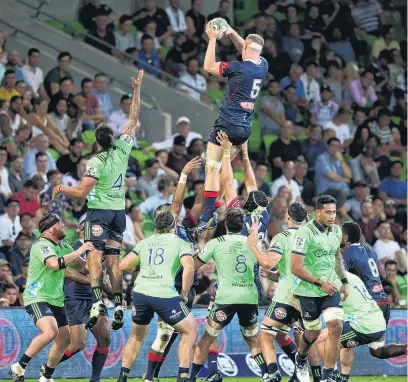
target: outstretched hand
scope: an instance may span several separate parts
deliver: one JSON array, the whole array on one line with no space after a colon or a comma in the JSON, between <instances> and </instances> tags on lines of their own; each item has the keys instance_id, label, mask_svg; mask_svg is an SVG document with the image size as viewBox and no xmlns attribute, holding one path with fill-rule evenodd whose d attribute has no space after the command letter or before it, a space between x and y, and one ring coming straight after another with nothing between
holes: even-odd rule
<instances>
[{"instance_id":1,"label":"outstretched hand","mask_svg":"<svg viewBox=\"0 0 408 382\"><path fill-rule=\"evenodd\" d=\"M201 158L197 156L188 162L184 167L182 171L184 174L188 175L195 169L197 169L201 167L202 163Z\"/></svg>"},{"instance_id":2,"label":"outstretched hand","mask_svg":"<svg viewBox=\"0 0 408 382\"><path fill-rule=\"evenodd\" d=\"M220 32L221 31L218 31L214 30L213 25L213 21L209 21L206 26L206 33L209 39L212 40L216 39L218 36Z\"/></svg>"},{"instance_id":3,"label":"outstretched hand","mask_svg":"<svg viewBox=\"0 0 408 382\"><path fill-rule=\"evenodd\" d=\"M55 186L52 192L52 199L54 202L57 198L57 197L60 193L61 185L56 185L58 186Z\"/></svg>"},{"instance_id":4,"label":"outstretched hand","mask_svg":"<svg viewBox=\"0 0 408 382\"><path fill-rule=\"evenodd\" d=\"M131 79L132 83L132 88L135 89L139 87L140 87L143 82L144 74L144 72L141 68L138 73L138 76L136 80L133 76Z\"/></svg>"},{"instance_id":5,"label":"outstretched hand","mask_svg":"<svg viewBox=\"0 0 408 382\"><path fill-rule=\"evenodd\" d=\"M232 145L232 144L229 140L228 135L223 131L218 131L216 139L218 143L219 143L223 150L231 149Z\"/></svg>"}]
</instances>

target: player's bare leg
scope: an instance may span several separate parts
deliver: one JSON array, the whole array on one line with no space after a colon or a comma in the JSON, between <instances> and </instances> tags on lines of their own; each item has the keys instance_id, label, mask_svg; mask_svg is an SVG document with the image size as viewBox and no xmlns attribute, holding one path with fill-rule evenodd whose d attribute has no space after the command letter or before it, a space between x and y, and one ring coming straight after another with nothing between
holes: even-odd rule
<instances>
[{"instance_id":1,"label":"player's bare leg","mask_svg":"<svg viewBox=\"0 0 408 382\"><path fill-rule=\"evenodd\" d=\"M93 303L90 314L90 320L86 326L87 329L91 328L96 325L98 318L106 312L106 307L103 303L102 296L102 279L103 275L102 268L102 258L103 252L96 249L87 253L87 262L90 280L92 291ZM85 228L88 224L86 222Z\"/></svg>"},{"instance_id":2,"label":"player's bare leg","mask_svg":"<svg viewBox=\"0 0 408 382\"><path fill-rule=\"evenodd\" d=\"M85 348L87 339L87 332L84 325L75 325L73 326L69 326L69 330L71 338L71 342L67 349L64 352L64 354L59 362L59 364L64 362Z\"/></svg>"},{"instance_id":3,"label":"player's bare leg","mask_svg":"<svg viewBox=\"0 0 408 382\"><path fill-rule=\"evenodd\" d=\"M90 381L99 381L101 376L102 371L109 353L109 349L111 341L110 330L110 323L108 317L104 316L99 319L96 325L92 330L92 333L97 341L97 345L94 351L92 359L92 375Z\"/></svg>"},{"instance_id":4,"label":"player's bare leg","mask_svg":"<svg viewBox=\"0 0 408 382\"><path fill-rule=\"evenodd\" d=\"M124 312L122 292L123 286L122 273L119 268L120 243L116 242L117 241L108 240L106 245L105 254L107 269L109 276L114 296L114 303L115 305L112 322L112 329L115 330L122 328L124 321Z\"/></svg>"},{"instance_id":5,"label":"player's bare leg","mask_svg":"<svg viewBox=\"0 0 408 382\"><path fill-rule=\"evenodd\" d=\"M259 338L263 356L266 364L267 365L268 375L266 380L271 381L281 381L281 375L278 368L276 354L276 348L273 340L278 339L283 342L282 336L279 331L283 326L282 324L266 316L265 316L262 323L261 328L260 334Z\"/></svg>"},{"instance_id":6,"label":"player's bare leg","mask_svg":"<svg viewBox=\"0 0 408 382\"><path fill-rule=\"evenodd\" d=\"M328 376L333 373L336 366L339 355L340 349L340 337L342 332L343 326L343 320L334 319L326 322L328 331L327 339L325 345L325 355L323 359L324 369L323 367L322 380L324 380Z\"/></svg>"},{"instance_id":7,"label":"player's bare leg","mask_svg":"<svg viewBox=\"0 0 408 382\"><path fill-rule=\"evenodd\" d=\"M321 333L320 326L320 318L315 321L317 322L312 321L312 324L308 323L308 325L314 325L319 328L319 329L315 330L305 329L304 333L299 337L298 350L295 357L295 371L296 375L300 382L309 382L309 370L307 362L308 354L310 349L313 344L319 337L320 331Z\"/></svg>"},{"instance_id":8,"label":"player's bare leg","mask_svg":"<svg viewBox=\"0 0 408 382\"><path fill-rule=\"evenodd\" d=\"M142 345L148 332L150 325L139 325L132 322L132 331L130 336L125 346L122 359L122 363L119 377L117 382L123 382L127 381L128 376L133 365L139 354Z\"/></svg>"},{"instance_id":9,"label":"player's bare leg","mask_svg":"<svg viewBox=\"0 0 408 382\"><path fill-rule=\"evenodd\" d=\"M189 372L194 350L194 346L197 339L197 328L195 320L191 312L189 315L178 323L173 326L176 331L181 335L178 351L179 367L178 373L178 377L182 379L189 379Z\"/></svg>"},{"instance_id":10,"label":"player's bare leg","mask_svg":"<svg viewBox=\"0 0 408 382\"><path fill-rule=\"evenodd\" d=\"M340 380L340 377L342 382L348 381L354 361L355 357L355 353L354 348L349 348L347 349L343 348L345 349L340 349L341 372L337 374Z\"/></svg>"},{"instance_id":11,"label":"player's bare leg","mask_svg":"<svg viewBox=\"0 0 408 382\"><path fill-rule=\"evenodd\" d=\"M258 366L260 367L262 375L267 377L268 371L262 353L261 346L258 334L258 325L257 323L252 326L246 327L240 327L243 338L248 345L251 353ZM280 379L276 379L276 382L280 382ZM274 379L270 381L275 381Z\"/></svg>"}]
</instances>

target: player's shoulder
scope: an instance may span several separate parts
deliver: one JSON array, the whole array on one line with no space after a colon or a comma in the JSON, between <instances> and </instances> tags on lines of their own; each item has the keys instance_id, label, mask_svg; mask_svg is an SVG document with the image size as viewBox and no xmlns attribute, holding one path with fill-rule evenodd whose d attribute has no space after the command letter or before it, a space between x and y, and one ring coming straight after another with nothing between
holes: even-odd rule
<instances>
[{"instance_id":1,"label":"player's shoulder","mask_svg":"<svg viewBox=\"0 0 408 382\"><path fill-rule=\"evenodd\" d=\"M333 224L331 228L331 232L336 235L341 235L342 233L341 229L338 225L334 224Z\"/></svg>"},{"instance_id":2,"label":"player's shoulder","mask_svg":"<svg viewBox=\"0 0 408 382\"><path fill-rule=\"evenodd\" d=\"M346 271L346 276L349 283L352 284L356 285L360 284L364 284L362 280L356 275L350 272Z\"/></svg>"},{"instance_id":3,"label":"player's shoulder","mask_svg":"<svg viewBox=\"0 0 408 382\"><path fill-rule=\"evenodd\" d=\"M314 222L314 220L311 220L305 224L296 231L296 235L298 236L303 235L308 235L306 236L312 235L310 236L318 235L319 233L319 231Z\"/></svg>"}]
</instances>

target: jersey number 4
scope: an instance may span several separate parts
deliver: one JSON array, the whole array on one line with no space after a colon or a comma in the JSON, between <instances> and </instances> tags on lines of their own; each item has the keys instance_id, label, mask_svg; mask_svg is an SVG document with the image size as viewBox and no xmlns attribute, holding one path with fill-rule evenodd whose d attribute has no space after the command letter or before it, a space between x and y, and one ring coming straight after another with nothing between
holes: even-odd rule
<instances>
[{"instance_id":1,"label":"jersey number 4","mask_svg":"<svg viewBox=\"0 0 408 382\"><path fill-rule=\"evenodd\" d=\"M116 180L112 186L112 188L114 188L121 189L123 184L123 178L122 173L121 173Z\"/></svg>"},{"instance_id":2,"label":"jersey number 4","mask_svg":"<svg viewBox=\"0 0 408 382\"><path fill-rule=\"evenodd\" d=\"M250 95L250 96L252 99L256 99L258 96L261 89L262 79L255 79L253 82L252 89Z\"/></svg>"}]
</instances>

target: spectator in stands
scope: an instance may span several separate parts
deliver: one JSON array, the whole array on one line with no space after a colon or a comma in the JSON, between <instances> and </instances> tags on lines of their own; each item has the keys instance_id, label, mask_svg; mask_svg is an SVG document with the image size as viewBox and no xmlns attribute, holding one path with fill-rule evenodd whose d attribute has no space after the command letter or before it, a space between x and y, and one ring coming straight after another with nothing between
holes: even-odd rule
<instances>
[{"instance_id":1,"label":"spectator in stands","mask_svg":"<svg viewBox=\"0 0 408 382\"><path fill-rule=\"evenodd\" d=\"M377 0L357 0L354 7L350 10L355 23L357 27L363 30L368 33L372 33L375 34L379 28L380 24L379 16L382 12L382 8Z\"/></svg>"},{"instance_id":2,"label":"spectator in stands","mask_svg":"<svg viewBox=\"0 0 408 382\"><path fill-rule=\"evenodd\" d=\"M169 6L165 8L165 11L168 17L170 24L171 27L174 33L185 32L186 32L187 28L187 27L184 14L180 6L180 0L170 0L169 2Z\"/></svg>"},{"instance_id":3,"label":"spectator in stands","mask_svg":"<svg viewBox=\"0 0 408 382\"><path fill-rule=\"evenodd\" d=\"M344 78L343 72L338 62L333 60L327 63L327 69L326 76L324 79L325 84L330 87L334 97L334 99L338 104L342 104L343 95L342 82L343 76Z\"/></svg>"},{"instance_id":4,"label":"spectator in stands","mask_svg":"<svg viewBox=\"0 0 408 382\"><path fill-rule=\"evenodd\" d=\"M350 145L350 154L354 157L355 155L351 153L352 149L352 146L359 126L363 124L366 121L367 117L366 110L362 108L358 107L354 107L356 108L353 108L353 115L352 120L349 124L350 130L351 135L354 137L352 145ZM358 151L357 149L357 153L361 152L360 148Z\"/></svg>"},{"instance_id":5,"label":"spectator in stands","mask_svg":"<svg viewBox=\"0 0 408 382\"><path fill-rule=\"evenodd\" d=\"M44 86L48 95L50 98L61 90L60 87L60 82L62 78L67 77L73 82L73 78L69 70L71 64L72 58L71 53L64 51L58 54L58 66L49 71L46 76L44 80Z\"/></svg>"},{"instance_id":6,"label":"spectator in stands","mask_svg":"<svg viewBox=\"0 0 408 382\"><path fill-rule=\"evenodd\" d=\"M105 4L101 4L100 0L90 0L87 4L83 6L81 10L80 9L79 19L81 23L86 29L91 30L95 28L95 18L99 15L101 11L108 15L110 21L114 21L118 17L109 6ZM110 29L114 29L114 23L109 24Z\"/></svg>"},{"instance_id":7,"label":"spectator in stands","mask_svg":"<svg viewBox=\"0 0 408 382\"><path fill-rule=\"evenodd\" d=\"M61 173L64 174L70 172L72 173L76 171L76 166L81 156L83 148L83 141L77 138L75 138L70 141L69 146L69 153L59 157L56 163L56 166Z\"/></svg>"},{"instance_id":8,"label":"spectator in stands","mask_svg":"<svg viewBox=\"0 0 408 382\"><path fill-rule=\"evenodd\" d=\"M14 96L20 96L20 93L15 89L16 81L16 75L14 70L9 69L5 71L4 80L4 86L0 86L0 99L10 102L11 98Z\"/></svg>"},{"instance_id":9,"label":"spectator in stands","mask_svg":"<svg viewBox=\"0 0 408 382\"><path fill-rule=\"evenodd\" d=\"M305 47L304 44L300 38L300 29L299 24L295 23L289 25L289 29L282 42L283 51L286 52L293 62L298 63L301 59L305 51Z\"/></svg>"},{"instance_id":10,"label":"spectator in stands","mask_svg":"<svg viewBox=\"0 0 408 382\"><path fill-rule=\"evenodd\" d=\"M272 174L272 180L276 180L278 178L282 175L282 169L285 162L289 161L293 161L301 155L301 151L299 143L297 141L290 139L293 135L293 125L290 121L286 121L280 128L280 133L279 137L276 141L271 144L269 151L269 156L268 158Z\"/></svg>"},{"instance_id":11,"label":"spectator in stands","mask_svg":"<svg viewBox=\"0 0 408 382\"><path fill-rule=\"evenodd\" d=\"M3 289L3 294L2 292L1 297L7 299L8 301L8 306L11 307L21 307L21 304L19 300L19 293L18 288L16 285L12 284L7 284Z\"/></svg>"},{"instance_id":12,"label":"spectator in stands","mask_svg":"<svg viewBox=\"0 0 408 382\"><path fill-rule=\"evenodd\" d=\"M352 81L347 89L345 89L344 96L344 103L349 105L356 104L362 107L370 107L377 99L373 84L374 77L371 71L365 70L360 74L360 79L354 80Z\"/></svg>"},{"instance_id":13,"label":"spectator in stands","mask_svg":"<svg viewBox=\"0 0 408 382\"><path fill-rule=\"evenodd\" d=\"M67 113L68 109L68 105L67 100L66 98L60 98L55 107L48 115L59 130L65 134L67 130L69 122L69 117Z\"/></svg>"},{"instance_id":14,"label":"spectator in stands","mask_svg":"<svg viewBox=\"0 0 408 382\"><path fill-rule=\"evenodd\" d=\"M169 156L169 152L165 150L160 150L156 152L156 158L158 162L159 167L157 173L157 177L167 176L170 179L176 182L179 178L179 174L175 171L167 166L167 164Z\"/></svg>"},{"instance_id":15,"label":"spectator in stands","mask_svg":"<svg viewBox=\"0 0 408 382\"><path fill-rule=\"evenodd\" d=\"M0 134L3 138L13 136L17 129L24 123L26 123L25 119L21 115L22 104L23 100L20 95L11 97L8 110L0 111Z\"/></svg>"},{"instance_id":16,"label":"spectator in stands","mask_svg":"<svg viewBox=\"0 0 408 382\"><path fill-rule=\"evenodd\" d=\"M85 98L86 104L86 114L82 118L84 122L85 117L88 123L95 125L103 120L103 114L101 109L100 109L97 97L93 93L93 81L89 78L84 78L81 82L81 90L80 95Z\"/></svg>"},{"instance_id":17,"label":"spectator in stands","mask_svg":"<svg viewBox=\"0 0 408 382\"><path fill-rule=\"evenodd\" d=\"M159 77L160 75L159 71L161 68L160 60L157 54L154 50L154 41L150 35L144 35L141 40L142 48L138 55L137 66L139 69L143 69L147 73L151 74L152 76Z\"/></svg>"},{"instance_id":18,"label":"spectator in stands","mask_svg":"<svg viewBox=\"0 0 408 382\"><path fill-rule=\"evenodd\" d=\"M257 162L255 169L255 177L257 184L257 186L258 190L264 192L269 198L271 195L271 188L270 184L266 181L266 179L268 175L268 164L265 162Z\"/></svg>"},{"instance_id":19,"label":"spectator in stands","mask_svg":"<svg viewBox=\"0 0 408 382\"><path fill-rule=\"evenodd\" d=\"M305 64L305 72L301 75L300 80L302 81L304 90L305 90L305 94L307 101L311 103L316 104L321 101L320 92L320 88L318 83L316 80L316 75L320 68L318 63L313 60L307 60Z\"/></svg>"},{"instance_id":20,"label":"spectator in stands","mask_svg":"<svg viewBox=\"0 0 408 382\"><path fill-rule=\"evenodd\" d=\"M9 249L13 246L14 242L22 228L20 224L19 210L19 201L14 198L9 198L5 203L5 213L0 216L0 249L2 253L7 253Z\"/></svg>"},{"instance_id":21,"label":"spectator in stands","mask_svg":"<svg viewBox=\"0 0 408 382\"><path fill-rule=\"evenodd\" d=\"M390 237L392 237L390 223L386 221L378 221L377 226L378 238L373 247L377 255L379 260L384 264L387 260L395 260L396 254L400 249L399 244L395 240L391 240Z\"/></svg>"},{"instance_id":22,"label":"spectator in stands","mask_svg":"<svg viewBox=\"0 0 408 382\"><path fill-rule=\"evenodd\" d=\"M349 183L351 179L351 172L341 153L341 144L338 138L330 138L327 143L327 151L317 157L316 164L316 175L318 195L325 194L331 195L337 199L338 207L341 207L345 202L349 194Z\"/></svg>"},{"instance_id":23,"label":"spectator in stands","mask_svg":"<svg viewBox=\"0 0 408 382\"><path fill-rule=\"evenodd\" d=\"M7 62L7 34L3 32L0 32L0 65L5 65Z\"/></svg>"},{"instance_id":24,"label":"spectator in stands","mask_svg":"<svg viewBox=\"0 0 408 382\"><path fill-rule=\"evenodd\" d=\"M301 200L308 206L314 207L316 199L316 189L314 184L311 180L307 178L308 168L308 164L303 158L295 160L295 173L294 178L300 190L301 196Z\"/></svg>"},{"instance_id":25,"label":"spectator in stands","mask_svg":"<svg viewBox=\"0 0 408 382\"><path fill-rule=\"evenodd\" d=\"M143 202L140 205L141 212L144 214L153 214L156 209L161 205L167 203L171 203L175 189L174 183L167 178L161 178L158 183L157 188L158 192L152 196L148 198ZM180 216L185 216L185 210L183 205L182 208Z\"/></svg>"},{"instance_id":26,"label":"spectator in stands","mask_svg":"<svg viewBox=\"0 0 408 382\"><path fill-rule=\"evenodd\" d=\"M298 21L298 15L296 6L292 3L288 2L284 2L286 3L281 5L285 7L285 19L280 22L280 27L284 35L286 35L287 34L289 30L291 25L297 23Z\"/></svg>"},{"instance_id":27,"label":"spectator in stands","mask_svg":"<svg viewBox=\"0 0 408 382\"><path fill-rule=\"evenodd\" d=\"M115 47L116 43L115 37L112 31L109 27L110 22L109 17L109 13L104 9L100 8L97 12L97 16L95 18L95 25L90 31L91 36L87 35L84 41L95 48L104 52L110 54L114 55L115 53L112 47Z\"/></svg>"},{"instance_id":28,"label":"spectator in stands","mask_svg":"<svg viewBox=\"0 0 408 382\"><path fill-rule=\"evenodd\" d=\"M132 99L129 95L122 95L120 103L120 107L112 112L109 118L109 124L114 131L117 138L121 134L126 123L128 122L131 103ZM142 138L144 133L141 127L140 121L138 120L136 129L136 133L134 138L137 140Z\"/></svg>"},{"instance_id":29,"label":"spectator in stands","mask_svg":"<svg viewBox=\"0 0 408 382\"><path fill-rule=\"evenodd\" d=\"M344 108L340 108L337 112L333 119L322 127L324 131L329 130L333 130L335 133L335 135L341 143L343 150L348 147L351 143L353 139L350 133L350 129L348 123L350 115L349 111Z\"/></svg>"},{"instance_id":30,"label":"spectator in stands","mask_svg":"<svg viewBox=\"0 0 408 382\"><path fill-rule=\"evenodd\" d=\"M262 134L278 134L280 126L285 122L285 110L283 105L279 98L280 88L279 80L272 80L268 87L268 95L261 98L260 103L260 110L259 117L261 124Z\"/></svg>"},{"instance_id":31,"label":"spectator in stands","mask_svg":"<svg viewBox=\"0 0 408 382\"><path fill-rule=\"evenodd\" d=\"M170 23L169 19L166 12L161 8L157 6L156 0L145 0L145 7L138 11L133 15L133 20L136 27L139 31L143 31L147 24L150 20L154 20L157 26L156 33L157 38L158 36L160 43L170 38L173 32Z\"/></svg>"},{"instance_id":32,"label":"spectator in stands","mask_svg":"<svg viewBox=\"0 0 408 382\"><path fill-rule=\"evenodd\" d=\"M24 272L24 268L28 266L30 256L30 251L32 243L32 238L30 232L22 230L19 233L13 245L8 252L8 256L7 256L12 274L14 276L22 276Z\"/></svg>"},{"instance_id":33,"label":"spectator in stands","mask_svg":"<svg viewBox=\"0 0 408 382\"><path fill-rule=\"evenodd\" d=\"M385 202L384 212L385 210L386 217L386 221L390 224L391 232L396 241L400 243L401 242L401 238L404 230L403 223L406 225L406 220L405 222L404 218L406 218L406 214L404 213L405 217L404 215L402 223L397 215L397 210L394 202L391 198Z\"/></svg>"},{"instance_id":34,"label":"spectator in stands","mask_svg":"<svg viewBox=\"0 0 408 382\"><path fill-rule=\"evenodd\" d=\"M352 178L354 183L361 181L367 182L368 187L373 188L378 188L380 183L380 179L378 173L377 166L374 160L375 152L375 148L367 146L363 150L363 152L356 157L350 160L349 164L352 174Z\"/></svg>"},{"instance_id":35,"label":"spectator in stands","mask_svg":"<svg viewBox=\"0 0 408 382\"><path fill-rule=\"evenodd\" d=\"M77 187L80 183L86 171L88 162L88 158L86 156L81 156L76 164L76 167L75 171L64 174L62 178L62 184L67 186L70 187Z\"/></svg>"},{"instance_id":36,"label":"spectator in stands","mask_svg":"<svg viewBox=\"0 0 408 382\"><path fill-rule=\"evenodd\" d=\"M21 173L24 164L23 157L19 155L15 155L15 156L10 157L9 164L10 166L8 179L11 191L13 193L21 191L23 188L23 183Z\"/></svg>"},{"instance_id":37,"label":"spectator in stands","mask_svg":"<svg viewBox=\"0 0 408 382\"><path fill-rule=\"evenodd\" d=\"M128 211L128 215L130 218L132 222L133 228L133 233L137 241L140 241L146 238L143 230L143 225L144 217L140 209L139 205L134 204L129 207Z\"/></svg>"},{"instance_id":38,"label":"spectator in stands","mask_svg":"<svg viewBox=\"0 0 408 382\"><path fill-rule=\"evenodd\" d=\"M63 219L65 219L67 208L71 209L72 207L66 197L60 197L55 200L52 200L52 193L55 187L62 184L62 174L57 170L52 170L47 172L47 179L48 187L46 191L42 193L40 197L41 205L48 205L48 212L57 214L59 216Z\"/></svg>"},{"instance_id":39,"label":"spectator in stands","mask_svg":"<svg viewBox=\"0 0 408 382\"><path fill-rule=\"evenodd\" d=\"M296 96L304 99L304 103L306 103L305 92L304 86L303 83L300 78L303 72L303 70L301 66L295 63L293 63L290 68L288 76L281 79L280 82L280 86L281 90L285 89L288 85L292 85L295 87L296 91Z\"/></svg>"},{"instance_id":40,"label":"spectator in stands","mask_svg":"<svg viewBox=\"0 0 408 382\"><path fill-rule=\"evenodd\" d=\"M157 194L157 188L160 177L158 176L159 166L159 161L153 158L149 158L145 163L146 172L145 175L138 179L136 187L136 190L140 192L140 197L144 200L148 198Z\"/></svg>"},{"instance_id":41,"label":"spectator in stands","mask_svg":"<svg viewBox=\"0 0 408 382\"><path fill-rule=\"evenodd\" d=\"M184 136L180 135L175 137L173 142L173 146L168 156L167 166L171 169L180 174L184 167L189 161L189 158L186 152L186 140Z\"/></svg>"},{"instance_id":42,"label":"spectator in stands","mask_svg":"<svg viewBox=\"0 0 408 382\"><path fill-rule=\"evenodd\" d=\"M391 114L389 110L383 107L378 113L376 118L371 119L367 121L366 125L369 127L370 133L374 135L379 138L381 144L393 144L393 132L391 128Z\"/></svg>"},{"instance_id":43,"label":"spectator in stands","mask_svg":"<svg viewBox=\"0 0 408 382\"><path fill-rule=\"evenodd\" d=\"M72 100L72 101L68 103L68 108L67 112L69 119L66 134L67 138L70 139L77 138L82 132L85 124L82 119L86 110L85 99L80 95L76 95Z\"/></svg>"},{"instance_id":44,"label":"spectator in stands","mask_svg":"<svg viewBox=\"0 0 408 382\"><path fill-rule=\"evenodd\" d=\"M287 76L289 72L287 68L291 68L292 62L288 55L284 52L279 51L276 44L272 39L266 38L264 43L263 56L268 62L269 68L269 72L275 80L280 81L282 78Z\"/></svg>"},{"instance_id":45,"label":"spectator in stands","mask_svg":"<svg viewBox=\"0 0 408 382\"><path fill-rule=\"evenodd\" d=\"M399 88L405 91L406 87L406 59L406 55L403 59L401 52L396 49L391 49L390 54L391 60L389 66L388 66L390 74L390 83L392 88Z\"/></svg>"},{"instance_id":46,"label":"spectator in stands","mask_svg":"<svg viewBox=\"0 0 408 382\"><path fill-rule=\"evenodd\" d=\"M29 148L27 145L31 132L31 128L26 125L21 125L16 131L14 136L10 135L1 142L2 146L6 147L9 156L23 155ZM1 121L1 114L0 119Z\"/></svg>"},{"instance_id":47,"label":"spectator in stands","mask_svg":"<svg viewBox=\"0 0 408 382\"><path fill-rule=\"evenodd\" d=\"M361 202L360 209L360 219L356 220L359 225L367 243L373 245L376 239L375 232L377 228L377 224L378 220L373 217L373 207L371 199L368 198Z\"/></svg>"},{"instance_id":48,"label":"spectator in stands","mask_svg":"<svg viewBox=\"0 0 408 382\"><path fill-rule=\"evenodd\" d=\"M230 24L230 20L228 16L230 9L230 2L227 0L221 0L219 3L218 7L218 11L208 15L208 21L212 20L216 18L222 18L226 20L228 24Z\"/></svg>"},{"instance_id":49,"label":"spectator in stands","mask_svg":"<svg viewBox=\"0 0 408 382\"><path fill-rule=\"evenodd\" d=\"M135 36L131 33L131 29L133 24L132 16L128 15L122 15L119 20L119 30L114 32L115 42L115 48L124 53L127 49L136 47L135 40Z\"/></svg>"},{"instance_id":50,"label":"spectator in stands","mask_svg":"<svg viewBox=\"0 0 408 382\"><path fill-rule=\"evenodd\" d=\"M10 269L8 261L4 258L0 258L0 292L1 294L4 290L5 286L12 283L12 278L10 273Z\"/></svg>"},{"instance_id":51,"label":"spectator in stands","mask_svg":"<svg viewBox=\"0 0 408 382\"><path fill-rule=\"evenodd\" d=\"M161 47L159 38L157 37L156 36L157 25L155 20L151 19L150 19L144 28L143 31L137 31L135 38L135 42L136 44L135 46L137 50L141 50L142 48L142 43L141 41L144 35L150 36L151 37L153 41L154 51L158 54L160 53L160 49Z\"/></svg>"},{"instance_id":52,"label":"spectator in stands","mask_svg":"<svg viewBox=\"0 0 408 382\"><path fill-rule=\"evenodd\" d=\"M254 25L252 28L245 30L245 35L252 34L257 34L263 37L265 36L265 33L267 29L267 19L265 15L261 13L258 13L254 18Z\"/></svg>"},{"instance_id":53,"label":"spectator in stands","mask_svg":"<svg viewBox=\"0 0 408 382\"><path fill-rule=\"evenodd\" d=\"M203 139L197 138L192 140L187 150L187 154L188 153L190 157L203 157L204 155L205 147Z\"/></svg>"},{"instance_id":54,"label":"spectator in stands","mask_svg":"<svg viewBox=\"0 0 408 382\"><path fill-rule=\"evenodd\" d=\"M55 162L51 154L47 150L49 146L49 141L47 135L41 134L34 138L34 147L24 155L24 160L23 177L27 179L27 178L31 178L35 171L35 157L38 152L43 152L47 154L48 160L48 170L52 170L56 168Z\"/></svg>"},{"instance_id":55,"label":"spectator in stands","mask_svg":"<svg viewBox=\"0 0 408 382\"><path fill-rule=\"evenodd\" d=\"M35 176L39 176L44 182L44 188L39 192L41 193L45 192L48 187L48 180L47 176L48 168L48 159L46 154L42 152L38 152L35 157L35 160L36 170L31 179L35 177Z\"/></svg>"},{"instance_id":56,"label":"spectator in stands","mask_svg":"<svg viewBox=\"0 0 408 382\"><path fill-rule=\"evenodd\" d=\"M204 92L207 91L207 82L205 78L199 73L199 64L197 58L190 58L187 62L187 72L179 78L181 82L177 82L177 88L181 90L184 93L195 99L200 100L201 96L200 92ZM186 86L185 84L192 86L190 87Z\"/></svg>"},{"instance_id":57,"label":"spectator in stands","mask_svg":"<svg viewBox=\"0 0 408 382\"><path fill-rule=\"evenodd\" d=\"M34 216L27 212L21 213L21 210L20 213L20 222L23 231L27 232L31 235L32 241L38 239L40 234L40 233L36 228L33 217Z\"/></svg>"},{"instance_id":58,"label":"spectator in stands","mask_svg":"<svg viewBox=\"0 0 408 382\"><path fill-rule=\"evenodd\" d=\"M190 49L185 49L187 38L185 32L178 32L174 37L173 42L173 46L167 54L165 61L165 70L171 74L177 77L181 75L185 72L186 68L185 62L191 54Z\"/></svg>"},{"instance_id":59,"label":"spectator in stands","mask_svg":"<svg viewBox=\"0 0 408 382\"><path fill-rule=\"evenodd\" d=\"M105 120L107 120L109 116L113 110L112 103L110 95L106 92L107 86L107 76L103 73L97 73L94 77L94 83L93 81L94 86L93 93L96 97L98 101L99 106L102 111Z\"/></svg>"},{"instance_id":60,"label":"spectator in stands","mask_svg":"<svg viewBox=\"0 0 408 382\"><path fill-rule=\"evenodd\" d=\"M407 304L407 275L398 275L398 270L397 261L389 260L384 263L384 268L386 276L386 281L391 285L392 289L392 295L393 305L398 307L399 306L404 308Z\"/></svg>"},{"instance_id":61,"label":"spectator in stands","mask_svg":"<svg viewBox=\"0 0 408 382\"><path fill-rule=\"evenodd\" d=\"M48 107L48 100L46 99L39 98L34 100L34 108L33 112L29 114L28 119L28 123L32 128L32 137L34 138L41 134L45 134L48 136L50 143L56 151L57 150L60 154L66 154L69 142L64 133L56 127L51 118L47 115Z\"/></svg>"},{"instance_id":62,"label":"spectator in stands","mask_svg":"<svg viewBox=\"0 0 408 382\"><path fill-rule=\"evenodd\" d=\"M286 230L285 216L289 205L287 200L281 197L277 197L272 201L271 206L271 210L269 223L267 231L268 235L268 238L273 238L277 234L285 230Z\"/></svg>"},{"instance_id":63,"label":"spectator in stands","mask_svg":"<svg viewBox=\"0 0 408 382\"><path fill-rule=\"evenodd\" d=\"M202 9L202 0L191 0L191 10L187 11L186 16L187 34L189 38L196 44L201 42L203 33L204 33L206 22L206 18L203 14Z\"/></svg>"},{"instance_id":64,"label":"spectator in stands","mask_svg":"<svg viewBox=\"0 0 408 382\"><path fill-rule=\"evenodd\" d=\"M44 80L44 75L43 70L39 67L41 58L41 55L39 50L35 48L31 48L28 52L28 63L22 68L24 75L25 80L28 84L33 92L36 98L40 96L45 98L47 95L43 84Z\"/></svg>"},{"instance_id":65,"label":"spectator in stands","mask_svg":"<svg viewBox=\"0 0 408 382\"><path fill-rule=\"evenodd\" d=\"M23 60L22 62L21 57L18 51L14 49L9 52L8 57L7 63L5 67L7 69L11 69L15 71L16 75L16 80L17 82L21 81L25 81L24 74L22 69L23 65ZM1 83L1 78L0 81Z\"/></svg>"},{"instance_id":66,"label":"spectator in stands","mask_svg":"<svg viewBox=\"0 0 408 382\"><path fill-rule=\"evenodd\" d=\"M183 135L186 139L186 146L190 146L191 142L195 139L202 139L202 135L198 133L191 131L191 122L189 118L185 116L182 116L177 119L176 123L176 127L177 133L173 134L170 138L164 141L160 142L156 142L143 150L148 153L151 149L156 151L161 150L165 150L170 151L173 145L174 139L176 136Z\"/></svg>"},{"instance_id":67,"label":"spectator in stands","mask_svg":"<svg viewBox=\"0 0 408 382\"><path fill-rule=\"evenodd\" d=\"M282 170L282 175L278 178L273 181L271 188L271 195L273 199L277 196L279 188L282 186L287 186L291 191L291 198L290 203L297 201L301 201L301 193L298 183L294 180L295 172L295 166L293 161L285 161Z\"/></svg>"},{"instance_id":68,"label":"spectator in stands","mask_svg":"<svg viewBox=\"0 0 408 382\"><path fill-rule=\"evenodd\" d=\"M311 108L311 113L316 117L316 123L320 126L324 126L334 119L336 114L339 109L339 105L331 99L333 95L331 89L328 85L323 84L320 88L320 96L321 100L313 104Z\"/></svg>"},{"instance_id":69,"label":"spectator in stands","mask_svg":"<svg viewBox=\"0 0 408 382\"><path fill-rule=\"evenodd\" d=\"M296 90L294 85L290 84L283 89L282 94L282 102L284 106L285 112L285 119L293 123L296 123L299 115L299 110L300 102L299 104L300 99L296 95Z\"/></svg>"},{"instance_id":70,"label":"spectator in stands","mask_svg":"<svg viewBox=\"0 0 408 382\"><path fill-rule=\"evenodd\" d=\"M390 176L382 180L379 187L379 195L381 199L385 201L389 199L393 200L397 206L402 205L407 206L407 183L401 179L403 168L403 164L401 160L396 160L391 163L390 168Z\"/></svg>"},{"instance_id":71,"label":"spectator in stands","mask_svg":"<svg viewBox=\"0 0 408 382\"><path fill-rule=\"evenodd\" d=\"M355 221L361 218L361 203L369 197L370 190L367 184L363 181L359 181L354 184L354 196L346 201L344 205L340 208L340 213L344 220L353 220Z\"/></svg>"},{"instance_id":72,"label":"spectator in stands","mask_svg":"<svg viewBox=\"0 0 408 382\"><path fill-rule=\"evenodd\" d=\"M49 104L49 108L48 112L56 111L55 110L58 103L61 99L66 99L67 103L71 102L74 97L73 90L73 83L71 78L67 77L63 77L59 82L59 91L51 96L51 99Z\"/></svg>"},{"instance_id":73,"label":"spectator in stands","mask_svg":"<svg viewBox=\"0 0 408 382\"><path fill-rule=\"evenodd\" d=\"M10 187L9 180L9 176L8 171L6 167L7 159L7 151L5 147L0 146L0 193L4 196L4 200L10 197L12 192Z\"/></svg>"}]
</instances>

